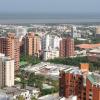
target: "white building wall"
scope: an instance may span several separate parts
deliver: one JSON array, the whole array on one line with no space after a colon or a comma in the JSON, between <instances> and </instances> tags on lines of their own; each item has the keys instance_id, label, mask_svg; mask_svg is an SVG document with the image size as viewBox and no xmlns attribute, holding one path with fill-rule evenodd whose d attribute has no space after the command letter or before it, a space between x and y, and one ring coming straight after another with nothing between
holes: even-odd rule
<instances>
[{"instance_id":1,"label":"white building wall","mask_svg":"<svg viewBox=\"0 0 100 100\"><path fill-rule=\"evenodd\" d=\"M60 37L52 35L45 35L42 39L42 48L43 46L42 50L47 50L59 48L59 44L61 39Z\"/></svg>"},{"instance_id":2,"label":"white building wall","mask_svg":"<svg viewBox=\"0 0 100 100\"><path fill-rule=\"evenodd\" d=\"M57 50L53 50L49 51L45 51L44 54L44 59L45 61L49 59L53 59L59 57L59 51Z\"/></svg>"},{"instance_id":3,"label":"white building wall","mask_svg":"<svg viewBox=\"0 0 100 100\"><path fill-rule=\"evenodd\" d=\"M14 60L8 60L10 61L5 61L5 85L8 86L13 86L14 84Z\"/></svg>"},{"instance_id":4,"label":"white building wall","mask_svg":"<svg viewBox=\"0 0 100 100\"><path fill-rule=\"evenodd\" d=\"M57 36L53 35L45 35L42 39L42 45L43 49L42 47L43 53L43 58L44 60L53 59L57 57L59 57L59 52L60 42L61 38Z\"/></svg>"}]
</instances>

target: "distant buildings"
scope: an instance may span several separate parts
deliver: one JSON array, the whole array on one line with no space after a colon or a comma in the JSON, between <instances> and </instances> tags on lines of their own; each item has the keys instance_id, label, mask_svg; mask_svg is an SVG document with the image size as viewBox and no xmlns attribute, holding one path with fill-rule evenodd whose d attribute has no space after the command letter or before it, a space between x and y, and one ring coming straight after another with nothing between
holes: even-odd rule
<instances>
[{"instance_id":1,"label":"distant buildings","mask_svg":"<svg viewBox=\"0 0 100 100\"><path fill-rule=\"evenodd\" d=\"M96 37L99 38L100 38L100 26L96 27Z\"/></svg>"},{"instance_id":2,"label":"distant buildings","mask_svg":"<svg viewBox=\"0 0 100 100\"><path fill-rule=\"evenodd\" d=\"M80 37L77 30L76 26L73 26L71 30L72 37L75 38Z\"/></svg>"},{"instance_id":3,"label":"distant buildings","mask_svg":"<svg viewBox=\"0 0 100 100\"><path fill-rule=\"evenodd\" d=\"M14 59L15 63L15 70L17 71L19 68L19 63L20 57L19 59L20 55L19 52L20 54L20 47L19 40L15 35L14 33L8 33L7 36L4 37L0 37L0 53L4 53L4 54L12 59Z\"/></svg>"},{"instance_id":4,"label":"distant buildings","mask_svg":"<svg viewBox=\"0 0 100 100\"><path fill-rule=\"evenodd\" d=\"M8 98L7 100L15 100L13 99L18 100L19 100L20 97L24 99L25 100L31 100L31 95L28 90L16 88L15 86L11 87L7 87L2 90L2 92L4 92ZM5 98L5 100L6 100L6 99Z\"/></svg>"},{"instance_id":5,"label":"distant buildings","mask_svg":"<svg viewBox=\"0 0 100 100\"><path fill-rule=\"evenodd\" d=\"M73 39L69 36L68 36L64 38L60 41L60 57L63 57L61 58L66 57L70 57L74 56L74 39Z\"/></svg>"},{"instance_id":6,"label":"distant buildings","mask_svg":"<svg viewBox=\"0 0 100 100\"><path fill-rule=\"evenodd\" d=\"M88 59L93 62L99 62L100 60L100 48L96 49L94 49L87 52Z\"/></svg>"},{"instance_id":7,"label":"distant buildings","mask_svg":"<svg viewBox=\"0 0 100 100\"><path fill-rule=\"evenodd\" d=\"M59 93L61 97L65 97L67 98L71 96L77 96L77 100L100 100L100 75L94 73L90 73L89 70L89 65L87 64L82 64L81 66L81 70L80 70L77 68L70 68L60 71L59 85L61 86L59 86L60 90Z\"/></svg>"},{"instance_id":8,"label":"distant buildings","mask_svg":"<svg viewBox=\"0 0 100 100\"><path fill-rule=\"evenodd\" d=\"M75 52L76 56L87 56L90 61L95 62L99 61L100 57L100 43L96 43L98 44L80 44L75 46L76 51Z\"/></svg>"},{"instance_id":9,"label":"distant buildings","mask_svg":"<svg viewBox=\"0 0 100 100\"><path fill-rule=\"evenodd\" d=\"M0 87L9 86L9 87L14 85L14 60L10 58L5 56L4 54L0 54Z\"/></svg>"},{"instance_id":10,"label":"distant buildings","mask_svg":"<svg viewBox=\"0 0 100 100\"><path fill-rule=\"evenodd\" d=\"M26 55L30 55L30 56L34 55L39 56L40 55L41 47L41 41L39 36L34 34L33 32L29 32L29 34L28 32L24 38L23 37L22 44L22 53L24 53Z\"/></svg>"}]
</instances>

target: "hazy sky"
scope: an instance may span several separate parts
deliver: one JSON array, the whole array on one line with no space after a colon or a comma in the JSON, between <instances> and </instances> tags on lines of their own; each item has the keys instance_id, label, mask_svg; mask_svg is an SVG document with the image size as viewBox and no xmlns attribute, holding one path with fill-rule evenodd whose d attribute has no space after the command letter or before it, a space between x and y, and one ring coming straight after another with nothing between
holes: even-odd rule
<instances>
[{"instance_id":1,"label":"hazy sky","mask_svg":"<svg viewBox=\"0 0 100 100\"><path fill-rule=\"evenodd\" d=\"M54 12L59 13L74 13L72 12L77 13L86 13L91 12L100 13L100 0L0 0L0 12L31 12L35 13L33 12L41 13L39 12L43 13L41 12L56 13Z\"/></svg>"}]
</instances>

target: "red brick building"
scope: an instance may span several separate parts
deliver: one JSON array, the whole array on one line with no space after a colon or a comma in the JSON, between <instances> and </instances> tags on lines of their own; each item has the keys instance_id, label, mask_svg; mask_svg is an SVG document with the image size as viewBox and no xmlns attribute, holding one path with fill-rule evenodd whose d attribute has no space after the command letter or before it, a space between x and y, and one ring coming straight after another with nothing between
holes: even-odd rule
<instances>
[{"instance_id":1,"label":"red brick building","mask_svg":"<svg viewBox=\"0 0 100 100\"><path fill-rule=\"evenodd\" d=\"M92 73L88 73L86 76L86 73L84 77L84 73L80 70L76 68L68 68L68 69L61 71L60 70L59 85L59 94L61 97L65 97L67 98L71 96L77 96L77 100L100 100L100 75L97 75Z\"/></svg>"},{"instance_id":2,"label":"red brick building","mask_svg":"<svg viewBox=\"0 0 100 100\"><path fill-rule=\"evenodd\" d=\"M77 95L78 100L82 100L81 96L82 92L81 89L82 91L83 86L82 82L83 84L83 78L80 72L76 69L68 68L70 69L67 69L63 71L60 72L60 77L59 81L60 79L59 83L60 87L60 92L59 93L61 97L66 97L67 98L72 95L74 96Z\"/></svg>"},{"instance_id":3,"label":"red brick building","mask_svg":"<svg viewBox=\"0 0 100 100\"><path fill-rule=\"evenodd\" d=\"M98 76L93 74L89 74L86 80L86 100L100 100L100 75Z\"/></svg>"},{"instance_id":4,"label":"red brick building","mask_svg":"<svg viewBox=\"0 0 100 100\"><path fill-rule=\"evenodd\" d=\"M67 57L74 56L74 38L73 40L70 36L66 36L68 37L62 39L60 42L60 57Z\"/></svg>"}]
</instances>

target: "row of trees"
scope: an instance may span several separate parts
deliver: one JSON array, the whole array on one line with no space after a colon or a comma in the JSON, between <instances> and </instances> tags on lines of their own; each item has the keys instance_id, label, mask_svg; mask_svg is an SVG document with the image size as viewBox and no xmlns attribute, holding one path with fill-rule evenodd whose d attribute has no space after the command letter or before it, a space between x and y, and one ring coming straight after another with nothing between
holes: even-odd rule
<instances>
[{"instance_id":1,"label":"row of trees","mask_svg":"<svg viewBox=\"0 0 100 100\"><path fill-rule=\"evenodd\" d=\"M48 60L48 62L54 63L57 64L62 64L75 66L79 66L81 62L82 63L88 63L89 62L87 58L88 57L76 57L74 58L57 58Z\"/></svg>"},{"instance_id":2,"label":"row of trees","mask_svg":"<svg viewBox=\"0 0 100 100\"><path fill-rule=\"evenodd\" d=\"M40 63L40 59L36 56L31 56L25 55L21 55L20 60L21 61L25 61L29 64L36 65L34 64Z\"/></svg>"},{"instance_id":3,"label":"row of trees","mask_svg":"<svg viewBox=\"0 0 100 100\"><path fill-rule=\"evenodd\" d=\"M100 70L100 62L93 62L89 61L87 57L77 57L73 58L57 58L48 60L48 62L49 62L57 64L62 64L76 66L80 66L80 63L89 63L90 65L90 71Z\"/></svg>"},{"instance_id":4,"label":"row of trees","mask_svg":"<svg viewBox=\"0 0 100 100\"><path fill-rule=\"evenodd\" d=\"M89 43L93 44L100 43L100 38L92 38L91 41L87 40L83 41L76 39L74 39L74 41L75 45L87 43L88 44Z\"/></svg>"},{"instance_id":5,"label":"row of trees","mask_svg":"<svg viewBox=\"0 0 100 100\"><path fill-rule=\"evenodd\" d=\"M100 38L93 38L91 41L91 43L100 43Z\"/></svg>"}]
</instances>

